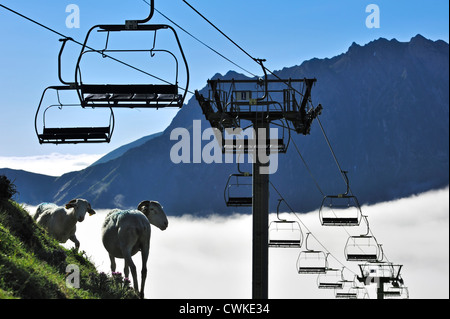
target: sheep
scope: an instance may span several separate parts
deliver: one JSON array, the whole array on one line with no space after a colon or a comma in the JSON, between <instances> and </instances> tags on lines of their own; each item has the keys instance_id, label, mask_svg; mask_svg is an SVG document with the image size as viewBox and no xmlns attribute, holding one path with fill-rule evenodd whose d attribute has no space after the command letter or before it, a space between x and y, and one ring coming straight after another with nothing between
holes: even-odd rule
<instances>
[{"instance_id":1,"label":"sheep","mask_svg":"<svg viewBox=\"0 0 450 319\"><path fill-rule=\"evenodd\" d=\"M137 210L122 210L116 209L108 213L102 226L102 242L109 255L111 263L111 271L115 272L116 267L115 258L121 258L125 260L124 276L129 279L129 270L131 269L133 280L133 286L137 294L143 299L145 283L147 275L147 261L149 253L151 230L150 223L164 231L168 226L168 221L166 216L160 203L153 201L142 201L138 206ZM133 262L132 257L139 251L141 251L142 259L141 283L140 294L139 290L135 264Z\"/></svg>"},{"instance_id":2,"label":"sheep","mask_svg":"<svg viewBox=\"0 0 450 319\"><path fill-rule=\"evenodd\" d=\"M55 204L49 203L43 203L38 206L33 217L37 224L42 226L57 240L62 243L64 243L69 239L75 243L75 249L78 251L80 244L75 234L76 230L76 223L84 220L86 212L91 216L96 213L91 207L90 203L84 199L73 199L66 204L65 207L60 207Z\"/></svg>"}]
</instances>

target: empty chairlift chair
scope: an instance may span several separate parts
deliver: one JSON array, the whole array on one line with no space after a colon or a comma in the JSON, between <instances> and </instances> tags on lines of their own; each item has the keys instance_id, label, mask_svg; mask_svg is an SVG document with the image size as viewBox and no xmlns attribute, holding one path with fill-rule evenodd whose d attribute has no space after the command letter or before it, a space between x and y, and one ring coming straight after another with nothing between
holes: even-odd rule
<instances>
[{"instance_id":1,"label":"empty chairlift chair","mask_svg":"<svg viewBox=\"0 0 450 319\"><path fill-rule=\"evenodd\" d=\"M383 256L382 248L374 236L370 235L370 230L367 218L367 216L363 216L366 221L367 225L367 233L362 235L349 237L345 246L345 254L347 261L364 262L375 262L381 260Z\"/></svg>"},{"instance_id":2,"label":"empty chairlift chair","mask_svg":"<svg viewBox=\"0 0 450 319\"><path fill-rule=\"evenodd\" d=\"M328 254L322 251L319 251L308 249L308 238L311 233L308 233L305 241L306 243L306 251L301 251L298 257L297 262L297 269L299 274L317 274L326 273L328 266Z\"/></svg>"},{"instance_id":3,"label":"empty chairlift chair","mask_svg":"<svg viewBox=\"0 0 450 319\"><path fill-rule=\"evenodd\" d=\"M346 193L337 195L329 195L324 197L319 212L319 216L322 226L359 226L362 216L361 208L357 199L355 196L349 195L349 183L346 171L342 171L344 177L345 177L347 185L347 189Z\"/></svg>"},{"instance_id":4,"label":"empty chairlift chair","mask_svg":"<svg viewBox=\"0 0 450 319\"><path fill-rule=\"evenodd\" d=\"M343 288L335 291L335 298L338 299L368 299L369 297L367 289L364 287L357 286L356 282L354 281L346 281L342 284L344 284Z\"/></svg>"},{"instance_id":5,"label":"empty chairlift chair","mask_svg":"<svg viewBox=\"0 0 450 319\"><path fill-rule=\"evenodd\" d=\"M407 287L403 286L392 286L391 284L391 286L387 288L384 292L384 298L387 299L409 299L409 291Z\"/></svg>"},{"instance_id":6,"label":"empty chairlift chair","mask_svg":"<svg viewBox=\"0 0 450 319\"><path fill-rule=\"evenodd\" d=\"M79 118L83 118L81 114L91 111L91 115L93 110L83 109L79 103L62 103L60 96L61 92L72 93L77 99L75 89L69 86L51 86L44 90L35 117L35 130L40 144L67 144L90 143L109 143L114 130L114 114L111 108L109 114L109 121L103 121L108 125L96 126L88 125L82 126L81 123L85 121L77 120L73 116L69 114L69 109L75 110L79 114ZM47 92L55 92L55 96L53 96L52 102L43 110L44 104L48 101ZM76 125L54 124L55 123L65 123L69 122L76 122ZM49 112L51 112L52 121L49 120ZM86 118L92 119L92 116L83 116ZM42 121L39 119L42 111ZM56 110L59 114L55 115ZM55 117L60 120L54 120Z\"/></svg>"},{"instance_id":7,"label":"empty chairlift chair","mask_svg":"<svg viewBox=\"0 0 450 319\"><path fill-rule=\"evenodd\" d=\"M329 268L331 269L327 269L325 273L319 274L317 280L319 290L320 289L343 289L344 286L343 269L333 269Z\"/></svg>"},{"instance_id":8,"label":"empty chairlift chair","mask_svg":"<svg viewBox=\"0 0 450 319\"><path fill-rule=\"evenodd\" d=\"M154 1L150 4L151 12L147 19L140 21L128 21L122 25L97 25L89 29L76 65L75 84L83 107L111 107L134 108L149 108L182 107L187 94L189 82L189 71L187 61L180 42L176 32L171 26L162 24L143 24L150 20L154 12ZM123 84L109 83L86 83L82 79L90 65L83 66L82 61L88 54L100 54L105 57L127 67L134 68L137 75L146 77L145 83L127 83ZM118 53L121 57L133 54L144 54L149 60L156 54L163 54L173 59L172 65L167 65L167 68L173 68L175 75L175 79L168 81L120 60L114 57ZM139 41L139 49L124 48L109 48L112 38L119 33L125 33L128 41L134 41L136 34L149 34L148 41L143 42ZM157 48L156 34L162 33L166 30L170 31L178 49L175 54L169 50ZM89 40L95 30L106 35L106 41L105 48L101 50L92 49L89 45ZM181 57L185 71L185 83L182 88L183 93L179 91L179 62L176 56ZM106 66L102 71L102 65L98 64L94 72L111 72ZM127 45L137 45L137 43L127 41ZM121 77L121 73L117 71L116 77Z\"/></svg>"},{"instance_id":9,"label":"empty chairlift chair","mask_svg":"<svg viewBox=\"0 0 450 319\"><path fill-rule=\"evenodd\" d=\"M278 248L301 248L302 243L303 235L300 225L297 221L290 221L279 218L279 210L282 200L279 200L279 203L277 207L277 220L273 221L269 224L269 247Z\"/></svg>"},{"instance_id":10,"label":"empty chairlift chair","mask_svg":"<svg viewBox=\"0 0 450 319\"><path fill-rule=\"evenodd\" d=\"M252 185L253 187L252 178L252 174L244 172L236 174L231 174L228 179L224 192L224 197L227 207L252 207Z\"/></svg>"}]
</instances>

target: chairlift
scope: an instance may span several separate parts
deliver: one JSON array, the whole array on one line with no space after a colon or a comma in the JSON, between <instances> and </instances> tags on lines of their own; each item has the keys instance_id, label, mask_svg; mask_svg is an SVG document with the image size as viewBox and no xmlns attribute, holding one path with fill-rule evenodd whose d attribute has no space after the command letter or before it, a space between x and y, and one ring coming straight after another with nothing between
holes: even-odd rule
<instances>
[{"instance_id":1,"label":"chairlift","mask_svg":"<svg viewBox=\"0 0 450 319\"><path fill-rule=\"evenodd\" d=\"M168 25L160 24L144 24L150 21L154 13L154 0L151 0L149 16L144 20L131 20L122 25L98 25L94 26L88 31L76 64L75 82L69 84L77 88L82 107L111 107L134 108L149 108L182 107L188 91L189 79L189 68L178 36L174 28ZM166 54L174 58L173 66L175 70L175 78L173 82L167 81L145 72L141 72L150 77L152 82L143 84L115 84L109 83L103 84L87 83L83 82L82 75L82 68L81 63L85 55L92 53L97 54L101 54L105 57L121 62L109 55L112 53L133 53L140 52L148 53L150 59L156 52ZM146 32L150 33L148 49L141 50L127 49L113 50L108 48L109 39L118 32L131 33L141 32ZM156 34L166 30L171 31L177 43L178 49L183 61L186 73L186 83L184 88L183 86L184 93L180 94L178 79L179 73L177 56L170 51L156 48ZM94 50L88 46L89 39L94 30L106 33L107 37L105 48L102 50ZM152 34L153 36L153 47L151 44ZM125 63L121 63L130 66Z\"/></svg>"},{"instance_id":2,"label":"chairlift","mask_svg":"<svg viewBox=\"0 0 450 319\"><path fill-rule=\"evenodd\" d=\"M329 195L324 197L319 211L319 216L322 226L359 226L362 215L361 209L358 201L356 197L352 195L349 195L349 183L346 171L341 171L345 177L347 185L347 189L344 194L334 195Z\"/></svg>"},{"instance_id":3,"label":"chairlift","mask_svg":"<svg viewBox=\"0 0 450 319\"><path fill-rule=\"evenodd\" d=\"M286 153L289 145L289 140L290 134L288 137L289 132L282 120L273 121L273 126L269 130L276 129L276 136L266 137L265 142L262 138L259 145L256 144L257 138L253 135L258 133L252 130L252 134L246 134L245 130L240 133L240 130L234 130L228 131L230 125L225 124L227 118L221 113L224 117L224 119L217 120L213 120L212 126L216 128L220 127L224 129L224 134L222 134L222 150L224 154L256 154L259 150L264 149L269 154ZM204 101L201 105L210 105ZM280 133L278 127L282 127L281 134ZM200 95L199 99L203 99ZM281 121L281 124L276 122ZM284 141L288 139L287 143Z\"/></svg>"},{"instance_id":4,"label":"chairlift","mask_svg":"<svg viewBox=\"0 0 450 319\"><path fill-rule=\"evenodd\" d=\"M224 197L227 207L251 207L253 201L252 192L253 192L252 188L253 184L252 179L252 174L247 172L240 172L236 174L231 174L228 179L224 192Z\"/></svg>"},{"instance_id":5,"label":"chairlift","mask_svg":"<svg viewBox=\"0 0 450 319\"><path fill-rule=\"evenodd\" d=\"M308 248L308 238L311 233L308 233L305 241L306 243L306 250L301 252L300 253L297 260L297 269L299 274L317 274L326 273L328 266L328 254L322 251L312 250Z\"/></svg>"},{"instance_id":6,"label":"chairlift","mask_svg":"<svg viewBox=\"0 0 450 319\"><path fill-rule=\"evenodd\" d=\"M262 68L265 77L252 79L216 79L208 80L209 91L207 98L196 91L195 96L199 103L207 120L211 123L211 126L217 128L223 133L224 129L242 127L241 121L248 121L252 122L263 119L270 124L281 120L292 124L296 133L309 135L313 120L321 114L322 106L309 107L312 87L316 83L316 79L269 79L262 59L255 60ZM287 146L284 140L278 139L277 147L279 153L287 151ZM274 149L275 144L269 141L268 145Z\"/></svg>"},{"instance_id":7,"label":"chairlift","mask_svg":"<svg viewBox=\"0 0 450 319\"><path fill-rule=\"evenodd\" d=\"M45 89L42 95L35 117L35 130L40 144L67 144L90 143L109 143L114 130L114 114L111 108L110 110L109 123L107 126L54 126L48 125L48 111L56 108L63 112L68 108L73 107L79 109L79 112L85 112L87 111L80 106L79 102L74 104L62 103L60 97L60 92L65 92L74 91L74 88L69 86L52 86ZM42 129L38 129L39 123L39 114L44 102L47 92L55 91L57 103L50 104L43 112L42 117ZM58 115L60 119L62 119L61 115Z\"/></svg>"},{"instance_id":8,"label":"chairlift","mask_svg":"<svg viewBox=\"0 0 450 319\"><path fill-rule=\"evenodd\" d=\"M300 225L297 221L290 221L283 219L279 218L279 212L280 204L284 200L280 199L277 208L277 221L272 221L269 225L269 247L280 248L301 248L303 235Z\"/></svg>"},{"instance_id":9,"label":"chairlift","mask_svg":"<svg viewBox=\"0 0 450 319\"><path fill-rule=\"evenodd\" d=\"M343 282L344 286L341 290L336 290L335 293L335 298L338 299L368 299L369 297L367 289L364 287L357 286L355 281L345 281L344 284Z\"/></svg>"},{"instance_id":10,"label":"chairlift","mask_svg":"<svg viewBox=\"0 0 450 319\"><path fill-rule=\"evenodd\" d=\"M395 264L391 262L384 262L368 262L364 264L359 265L361 276L358 276L358 280L363 283L367 285L378 281L387 282L391 282L394 286L399 287L403 285L403 280L401 277L401 273L402 265Z\"/></svg>"},{"instance_id":11,"label":"chairlift","mask_svg":"<svg viewBox=\"0 0 450 319\"><path fill-rule=\"evenodd\" d=\"M367 230L366 234L361 235L357 236L351 236L349 237L345 246L345 251L344 251L347 261L351 261L362 262L366 261L375 262L381 260L383 256L382 248L374 236L370 235L370 230L368 221L367 216L363 216L366 222L367 226Z\"/></svg>"},{"instance_id":12,"label":"chairlift","mask_svg":"<svg viewBox=\"0 0 450 319\"><path fill-rule=\"evenodd\" d=\"M329 268L331 269L327 269L325 273L323 273L319 274L317 280L318 288L321 289L343 289L344 287L343 269L335 269Z\"/></svg>"},{"instance_id":13,"label":"chairlift","mask_svg":"<svg viewBox=\"0 0 450 319\"><path fill-rule=\"evenodd\" d=\"M384 298L387 299L409 299L409 290L407 287L403 286L395 286L391 285L391 286L387 288L384 292Z\"/></svg>"}]
</instances>

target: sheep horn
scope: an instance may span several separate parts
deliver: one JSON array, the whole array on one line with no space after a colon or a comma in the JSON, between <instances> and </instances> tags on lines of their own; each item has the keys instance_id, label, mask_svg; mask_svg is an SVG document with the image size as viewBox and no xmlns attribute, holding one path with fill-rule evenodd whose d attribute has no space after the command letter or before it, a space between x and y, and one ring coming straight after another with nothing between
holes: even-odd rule
<instances>
[{"instance_id":1,"label":"sheep horn","mask_svg":"<svg viewBox=\"0 0 450 319\"><path fill-rule=\"evenodd\" d=\"M147 208L150 204L150 201L146 200L148 201L142 201L138 206L138 210L142 212L144 212L146 209L143 208L147 206Z\"/></svg>"},{"instance_id":2,"label":"sheep horn","mask_svg":"<svg viewBox=\"0 0 450 319\"><path fill-rule=\"evenodd\" d=\"M70 201L65 205L66 210L67 209L76 207L75 206L77 201L78 200L74 199Z\"/></svg>"}]
</instances>

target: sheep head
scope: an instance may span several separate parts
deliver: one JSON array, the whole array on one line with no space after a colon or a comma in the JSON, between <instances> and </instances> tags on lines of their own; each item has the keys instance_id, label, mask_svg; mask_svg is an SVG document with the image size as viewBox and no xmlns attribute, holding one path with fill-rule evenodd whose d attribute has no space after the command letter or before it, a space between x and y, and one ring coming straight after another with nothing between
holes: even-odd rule
<instances>
[{"instance_id":1,"label":"sheep head","mask_svg":"<svg viewBox=\"0 0 450 319\"><path fill-rule=\"evenodd\" d=\"M167 229L168 225L168 220L166 215L160 203L155 201L142 201L138 206L138 210L142 212L148 219L150 223L162 230L163 230Z\"/></svg>"},{"instance_id":2,"label":"sheep head","mask_svg":"<svg viewBox=\"0 0 450 319\"><path fill-rule=\"evenodd\" d=\"M81 199L73 199L66 204L65 207L67 209L73 208L79 222L83 221L85 217L86 212L87 213L91 216L97 213L92 209L90 204L87 200Z\"/></svg>"}]
</instances>

